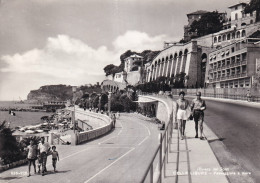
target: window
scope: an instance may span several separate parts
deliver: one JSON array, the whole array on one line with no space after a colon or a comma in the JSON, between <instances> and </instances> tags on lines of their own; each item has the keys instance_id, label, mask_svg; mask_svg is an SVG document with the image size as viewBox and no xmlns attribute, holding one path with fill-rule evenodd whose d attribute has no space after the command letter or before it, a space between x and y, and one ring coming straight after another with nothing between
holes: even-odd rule
<instances>
[{"instance_id":1,"label":"window","mask_svg":"<svg viewBox=\"0 0 260 183\"><path fill-rule=\"evenodd\" d=\"M232 35L232 39L235 39L235 32L233 32Z\"/></svg>"},{"instance_id":2,"label":"window","mask_svg":"<svg viewBox=\"0 0 260 183\"><path fill-rule=\"evenodd\" d=\"M235 16L235 20L238 20L238 14L236 12Z\"/></svg>"},{"instance_id":3,"label":"window","mask_svg":"<svg viewBox=\"0 0 260 183\"><path fill-rule=\"evenodd\" d=\"M246 35L246 31L244 29L242 32L242 37L245 37Z\"/></svg>"},{"instance_id":4,"label":"window","mask_svg":"<svg viewBox=\"0 0 260 183\"><path fill-rule=\"evenodd\" d=\"M227 40L226 39L226 35L223 35L223 41Z\"/></svg>"},{"instance_id":5,"label":"window","mask_svg":"<svg viewBox=\"0 0 260 183\"><path fill-rule=\"evenodd\" d=\"M227 35L227 40L230 40L230 34Z\"/></svg>"},{"instance_id":6,"label":"window","mask_svg":"<svg viewBox=\"0 0 260 183\"><path fill-rule=\"evenodd\" d=\"M232 54L235 50L235 48L233 46L231 49Z\"/></svg>"},{"instance_id":7,"label":"window","mask_svg":"<svg viewBox=\"0 0 260 183\"><path fill-rule=\"evenodd\" d=\"M221 36L218 37L218 42L221 42Z\"/></svg>"},{"instance_id":8,"label":"window","mask_svg":"<svg viewBox=\"0 0 260 183\"><path fill-rule=\"evenodd\" d=\"M217 41L217 37L214 37L214 43L218 42Z\"/></svg>"},{"instance_id":9,"label":"window","mask_svg":"<svg viewBox=\"0 0 260 183\"><path fill-rule=\"evenodd\" d=\"M239 32L238 30L237 35L237 36L235 37L240 38L240 30Z\"/></svg>"},{"instance_id":10,"label":"window","mask_svg":"<svg viewBox=\"0 0 260 183\"><path fill-rule=\"evenodd\" d=\"M250 24L253 24L255 22L252 20L250 20Z\"/></svg>"}]
</instances>

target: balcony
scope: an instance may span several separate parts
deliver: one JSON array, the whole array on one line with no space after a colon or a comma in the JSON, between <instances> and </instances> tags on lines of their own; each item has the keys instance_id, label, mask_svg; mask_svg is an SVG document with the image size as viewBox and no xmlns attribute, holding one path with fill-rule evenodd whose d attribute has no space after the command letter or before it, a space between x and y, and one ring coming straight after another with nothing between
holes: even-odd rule
<instances>
[{"instance_id":1,"label":"balcony","mask_svg":"<svg viewBox=\"0 0 260 183\"><path fill-rule=\"evenodd\" d=\"M225 81L235 79L244 78L242 77L247 77L247 73L241 73L239 74L235 74L224 76L223 77L210 79L209 82L214 83L212 82L221 81Z\"/></svg>"}]
</instances>

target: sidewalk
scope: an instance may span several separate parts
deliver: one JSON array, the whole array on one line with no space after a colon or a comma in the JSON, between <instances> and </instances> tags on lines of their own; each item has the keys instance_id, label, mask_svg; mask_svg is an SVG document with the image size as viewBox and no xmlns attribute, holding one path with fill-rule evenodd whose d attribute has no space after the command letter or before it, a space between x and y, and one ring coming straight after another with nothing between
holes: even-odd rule
<instances>
[{"instance_id":1,"label":"sidewalk","mask_svg":"<svg viewBox=\"0 0 260 183\"><path fill-rule=\"evenodd\" d=\"M230 103L238 104L250 107L260 108L260 102L250 102L243 100L237 100L231 99L219 98L209 97L205 97L201 96L202 99L207 100L219 101L223 102ZM197 96L188 95L184 96L190 98L194 98ZM174 95L172 96L179 97L178 95Z\"/></svg>"},{"instance_id":2,"label":"sidewalk","mask_svg":"<svg viewBox=\"0 0 260 183\"><path fill-rule=\"evenodd\" d=\"M181 183L229 183L226 177L224 174L222 169L209 145L208 140L200 140L199 138L195 138L195 126L194 121L186 121L186 129L185 131L186 137L183 141L179 138L177 130L173 130L173 136L168 159L168 163L166 165L166 177L163 176L163 182L166 183L174 183L172 182ZM204 129L206 130L204 135L207 139L208 136L211 139L215 137L204 123Z\"/></svg>"}]
</instances>

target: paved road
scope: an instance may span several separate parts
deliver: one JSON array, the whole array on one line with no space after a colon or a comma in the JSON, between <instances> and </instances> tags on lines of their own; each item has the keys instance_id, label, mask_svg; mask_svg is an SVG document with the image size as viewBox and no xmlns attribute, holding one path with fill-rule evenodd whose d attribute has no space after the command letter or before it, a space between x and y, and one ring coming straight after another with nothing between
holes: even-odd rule
<instances>
[{"instance_id":1,"label":"paved road","mask_svg":"<svg viewBox=\"0 0 260 183\"><path fill-rule=\"evenodd\" d=\"M218 137L224 145L225 150L231 153L232 157L228 157L226 159L222 157L223 151L216 154L216 155L220 161L220 164L225 168L230 168L231 172L233 166L238 166L242 169L239 171L251 172L255 182L260 182L260 128L260 109L256 107L250 107L250 106L237 103L232 103L220 101L206 100L207 109L205 112L205 122ZM212 146L214 142L210 142ZM231 160L233 157L235 161Z\"/></svg>"},{"instance_id":2,"label":"paved road","mask_svg":"<svg viewBox=\"0 0 260 183\"><path fill-rule=\"evenodd\" d=\"M117 122L115 130L109 134L98 139L82 145L76 146L58 146L57 150L60 151L60 160L57 165L58 173L53 173L51 164L51 160L49 156L48 162L49 164L47 168L49 172L47 176L35 175L29 177L18 175L12 175L12 173L22 173L27 171L27 166L20 167L3 172L0 176L0 182L58 182L62 183L71 182L86 182L84 183L93 182L107 182L105 183L114 182L139 182L141 179L148 164L152 157L153 153L158 144L158 137L159 131L157 125L143 119L146 119L136 114L125 114L120 116L120 118Z\"/></svg>"}]
</instances>

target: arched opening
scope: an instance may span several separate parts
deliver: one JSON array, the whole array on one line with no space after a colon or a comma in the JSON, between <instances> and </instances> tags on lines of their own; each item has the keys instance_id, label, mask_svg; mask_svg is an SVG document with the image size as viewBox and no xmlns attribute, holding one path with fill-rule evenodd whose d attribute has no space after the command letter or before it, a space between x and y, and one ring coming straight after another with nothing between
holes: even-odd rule
<instances>
[{"instance_id":1,"label":"arched opening","mask_svg":"<svg viewBox=\"0 0 260 183\"><path fill-rule=\"evenodd\" d=\"M214 37L214 43L217 43L217 37Z\"/></svg>"},{"instance_id":2,"label":"arched opening","mask_svg":"<svg viewBox=\"0 0 260 183\"><path fill-rule=\"evenodd\" d=\"M218 42L221 42L221 36L218 37Z\"/></svg>"},{"instance_id":3,"label":"arched opening","mask_svg":"<svg viewBox=\"0 0 260 183\"><path fill-rule=\"evenodd\" d=\"M242 23L241 26L246 26L246 23Z\"/></svg>"},{"instance_id":4,"label":"arched opening","mask_svg":"<svg viewBox=\"0 0 260 183\"><path fill-rule=\"evenodd\" d=\"M227 34L227 40L230 40L230 34Z\"/></svg>"},{"instance_id":5,"label":"arched opening","mask_svg":"<svg viewBox=\"0 0 260 183\"><path fill-rule=\"evenodd\" d=\"M226 41L226 35L223 35L222 38L223 41Z\"/></svg>"},{"instance_id":6,"label":"arched opening","mask_svg":"<svg viewBox=\"0 0 260 183\"><path fill-rule=\"evenodd\" d=\"M239 38L240 38L240 32L239 30L236 34L236 37Z\"/></svg>"},{"instance_id":7,"label":"arched opening","mask_svg":"<svg viewBox=\"0 0 260 183\"><path fill-rule=\"evenodd\" d=\"M183 62L182 67L180 72L185 72L186 64L187 59L188 49L185 49L184 51L183 58Z\"/></svg>"},{"instance_id":8,"label":"arched opening","mask_svg":"<svg viewBox=\"0 0 260 183\"><path fill-rule=\"evenodd\" d=\"M205 82L206 67L207 63L207 54L205 53L203 53L201 57L201 87L204 87L206 85Z\"/></svg>"},{"instance_id":9,"label":"arched opening","mask_svg":"<svg viewBox=\"0 0 260 183\"><path fill-rule=\"evenodd\" d=\"M232 35L232 39L235 39L235 32L233 32Z\"/></svg>"},{"instance_id":10,"label":"arched opening","mask_svg":"<svg viewBox=\"0 0 260 183\"><path fill-rule=\"evenodd\" d=\"M163 74L165 63L165 59L163 57L162 60L160 67L160 75L157 76L162 76Z\"/></svg>"},{"instance_id":11,"label":"arched opening","mask_svg":"<svg viewBox=\"0 0 260 183\"><path fill-rule=\"evenodd\" d=\"M246 31L244 30L242 30L242 37L245 37L246 35Z\"/></svg>"},{"instance_id":12,"label":"arched opening","mask_svg":"<svg viewBox=\"0 0 260 183\"><path fill-rule=\"evenodd\" d=\"M250 20L250 24L253 24L255 22L252 20Z\"/></svg>"}]
</instances>

